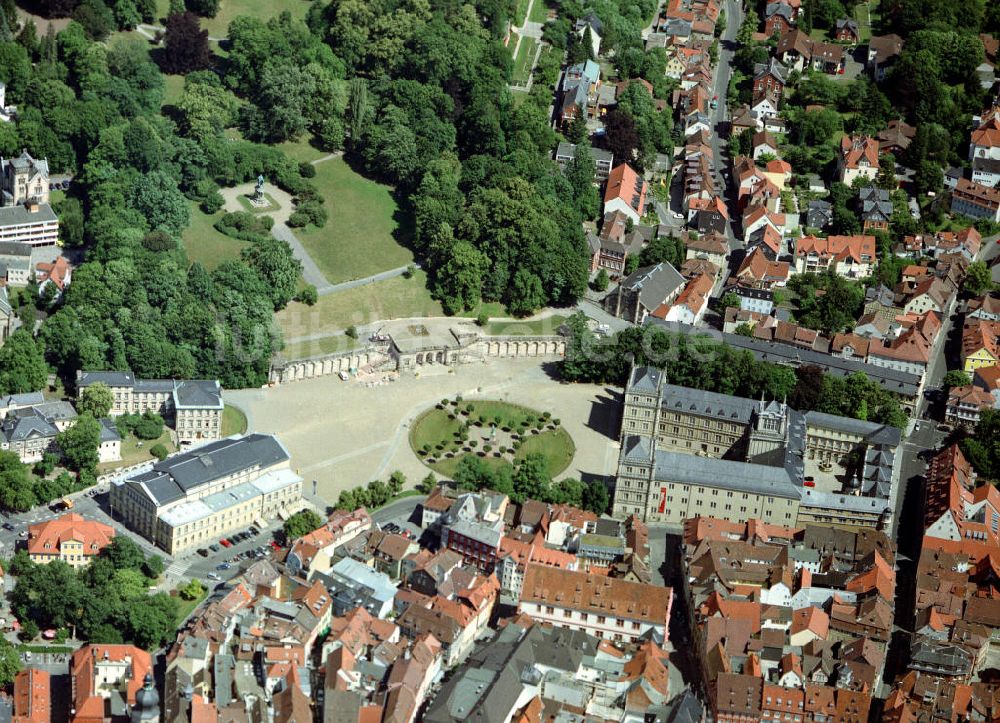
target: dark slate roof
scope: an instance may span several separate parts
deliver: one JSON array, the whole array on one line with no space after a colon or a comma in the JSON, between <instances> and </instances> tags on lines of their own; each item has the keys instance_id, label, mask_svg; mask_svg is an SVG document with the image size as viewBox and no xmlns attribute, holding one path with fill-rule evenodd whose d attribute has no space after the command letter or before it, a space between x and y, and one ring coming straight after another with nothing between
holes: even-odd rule
<instances>
[{"instance_id":1,"label":"dark slate roof","mask_svg":"<svg viewBox=\"0 0 1000 723\"><path fill-rule=\"evenodd\" d=\"M58 431L54 425L32 409L15 410L7 416L0 427L3 436L8 443L21 442L31 439L55 437Z\"/></svg>"},{"instance_id":2,"label":"dark slate roof","mask_svg":"<svg viewBox=\"0 0 1000 723\"><path fill-rule=\"evenodd\" d=\"M920 379L917 375L841 357L776 342L767 341L735 334L713 332L709 335L704 329L651 317L644 323L659 326L671 332L694 336L709 337L735 348L750 351L759 360L796 365L809 364L818 366L828 373L844 377L861 371L887 391L913 398L918 392Z\"/></svg>"},{"instance_id":3,"label":"dark slate roof","mask_svg":"<svg viewBox=\"0 0 1000 723\"><path fill-rule=\"evenodd\" d=\"M33 392L0 396L0 408L8 408L12 406L24 406L35 405L44 403L44 397L42 391Z\"/></svg>"},{"instance_id":4,"label":"dark slate roof","mask_svg":"<svg viewBox=\"0 0 1000 723\"><path fill-rule=\"evenodd\" d=\"M26 257L30 258L31 254L31 245L15 242L0 242L0 256Z\"/></svg>"},{"instance_id":5,"label":"dark slate roof","mask_svg":"<svg viewBox=\"0 0 1000 723\"><path fill-rule=\"evenodd\" d=\"M629 390L657 394L664 377L663 372L653 367L643 366L637 366L632 369L629 381L627 386Z\"/></svg>"},{"instance_id":6,"label":"dark slate roof","mask_svg":"<svg viewBox=\"0 0 1000 723\"><path fill-rule=\"evenodd\" d=\"M871 445L886 444L895 447L899 445L901 440L901 431L897 428L852 418L812 411L805 414L807 422L825 428L863 436Z\"/></svg>"},{"instance_id":7,"label":"dark slate roof","mask_svg":"<svg viewBox=\"0 0 1000 723\"><path fill-rule=\"evenodd\" d=\"M100 382L105 384L110 387L130 387L134 385L135 381L135 377L131 372L107 371L77 371L77 387L82 388Z\"/></svg>"},{"instance_id":8,"label":"dark slate roof","mask_svg":"<svg viewBox=\"0 0 1000 723\"><path fill-rule=\"evenodd\" d=\"M788 69L779 61L772 56L767 63L759 63L755 65L754 77L759 78L769 74L773 75L783 83L787 82Z\"/></svg>"},{"instance_id":9,"label":"dark slate roof","mask_svg":"<svg viewBox=\"0 0 1000 723\"><path fill-rule=\"evenodd\" d=\"M106 418L100 420L101 424L100 435L100 441L103 442L121 440L120 434L118 432L117 428L112 420Z\"/></svg>"},{"instance_id":10,"label":"dark slate roof","mask_svg":"<svg viewBox=\"0 0 1000 723\"><path fill-rule=\"evenodd\" d=\"M255 467L267 467L288 459L289 455L281 443L273 435L252 434L242 437L232 437L213 442L154 464L152 469L129 478L126 483L139 488L159 505L182 499L193 490L216 479Z\"/></svg>"},{"instance_id":11,"label":"dark slate roof","mask_svg":"<svg viewBox=\"0 0 1000 723\"><path fill-rule=\"evenodd\" d=\"M859 190L859 197L861 204L861 208L862 218L866 220L879 219L883 219L887 221L891 218L893 211L893 207L889 192L884 189L868 186Z\"/></svg>"},{"instance_id":12,"label":"dark slate roof","mask_svg":"<svg viewBox=\"0 0 1000 723\"><path fill-rule=\"evenodd\" d=\"M19 205L0 208L0 227L25 225L46 222L57 221L58 218L49 204L38 204L37 212L31 212L24 206Z\"/></svg>"},{"instance_id":13,"label":"dark slate roof","mask_svg":"<svg viewBox=\"0 0 1000 723\"><path fill-rule=\"evenodd\" d=\"M221 409L223 405L221 394L221 386L217 380L188 380L176 383L174 391L174 403L176 408L199 408L212 407Z\"/></svg>"},{"instance_id":14,"label":"dark slate roof","mask_svg":"<svg viewBox=\"0 0 1000 723\"><path fill-rule=\"evenodd\" d=\"M640 305L647 310L654 310L679 288L685 285L686 281L680 273L668 262L662 262L656 265L639 269L622 281L622 288L638 292Z\"/></svg>"},{"instance_id":15,"label":"dark slate roof","mask_svg":"<svg viewBox=\"0 0 1000 723\"><path fill-rule=\"evenodd\" d=\"M788 470L780 467L707 457L700 457L688 454L659 450L655 454L654 478L659 481L684 483L690 485L701 485L730 490L799 500L801 496L800 488Z\"/></svg>"}]
</instances>

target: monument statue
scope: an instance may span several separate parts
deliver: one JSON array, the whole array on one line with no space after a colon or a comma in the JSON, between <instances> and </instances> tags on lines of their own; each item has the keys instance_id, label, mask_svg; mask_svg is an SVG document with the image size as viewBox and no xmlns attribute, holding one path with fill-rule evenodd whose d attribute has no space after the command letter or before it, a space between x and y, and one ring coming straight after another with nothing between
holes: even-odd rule
<instances>
[{"instance_id":1,"label":"monument statue","mask_svg":"<svg viewBox=\"0 0 1000 723\"><path fill-rule=\"evenodd\" d=\"M263 198L264 175L260 174L257 179L255 190L255 198L259 200Z\"/></svg>"}]
</instances>

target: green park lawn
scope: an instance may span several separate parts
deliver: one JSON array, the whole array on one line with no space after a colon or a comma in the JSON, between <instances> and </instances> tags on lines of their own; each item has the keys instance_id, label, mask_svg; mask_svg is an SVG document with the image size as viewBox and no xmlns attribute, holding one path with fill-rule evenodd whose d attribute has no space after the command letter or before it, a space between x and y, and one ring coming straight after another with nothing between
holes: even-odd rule
<instances>
[{"instance_id":1,"label":"green park lawn","mask_svg":"<svg viewBox=\"0 0 1000 723\"><path fill-rule=\"evenodd\" d=\"M477 454L492 466L511 466L531 453L541 453L545 458L549 475L555 477L571 463L576 448L569 434L561 427L546 422L540 431L524 425L531 419L541 419L541 413L521 406L499 401L461 401L456 408L453 404L427 411L414 424L410 433L410 446L426 465L443 475L453 477L463 456ZM499 452L497 442L507 439L510 431L520 432L520 445L516 450ZM459 441L458 434L463 423L471 424L466 442ZM483 447L490 443L494 448L487 453ZM492 427L495 423L497 427L495 438Z\"/></svg>"},{"instance_id":2,"label":"green park lawn","mask_svg":"<svg viewBox=\"0 0 1000 723\"><path fill-rule=\"evenodd\" d=\"M543 24L548 21L549 4L544 0L534 0L529 17L529 21Z\"/></svg>"},{"instance_id":3,"label":"green park lawn","mask_svg":"<svg viewBox=\"0 0 1000 723\"><path fill-rule=\"evenodd\" d=\"M514 60L514 67L512 75L512 82L516 85L527 85L533 65L535 53L538 43L534 38L527 37L523 37Z\"/></svg>"},{"instance_id":4,"label":"green park lawn","mask_svg":"<svg viewBox=\"0 0 1000 723\"><path fill-rule=\"evenodd\" d=\"M240 251L247 246L247 242L226 236L214 228L213 223L223 215L221 211L211 217L200 210L197 202L190 201L191 223L182 234L182 242L188 258L192 263L197 261L210 271L224 261L239 259Z\"/></svg>"},{"instance_id":5,"label":"green park lawn","mask_svg":"<svg viewBox=\"0 0 1000 723\"><path fill-rule=\"evenodd\" d=\"M97 467L99 473L136 464L154 459L149 450L156 445L161 443L170 454L177 450L170 437L170 430L165 428L159 439L153 440L141 440L131 433L121 441L121 460L102 464Z\"/></svg>"},{"instance_id":6,"label":"green park lawn","mask_svg":"<svg viewBox=\"0 0 1000 723\"><path fill-rule=\"evenodd\" d=\"M316 165L317 174L311 181L325 200L325 206L329 219L323 228L311 227L293 230L329 282L335 283L366 277L376 273L407 265L413 262L413 253L397 241L396 236L400 231L398 206L389 187L363 177L352 170L340 157Z\"/></svg>"},{"instance_id":7,"label":"green park lawn","mask_svg":"<svg viewBox=\"0 0 1000 723\"><path fill-rule=\"evenodd\" d=\"M180 594L180 588L185 585L180 585L172 594L176 593L175 598L178 602L176 623L179 628L187 618L208 595L208 588L203 586L202 594L192 600L185 600Z\"/></svg>"},{"instance_id":8,"label":"green park lawn","mask_svg":"<svg viewBox=\"0 0 1000 723\"><path fill-rule=\"evenodd\" d=\"M567 317L560 315L554 315L548 317L526 322L516 321L518 322L501 321L491 322L485 326L486 332L493 335L505 335L524 336L547 335L555 334L561 325L566 321Z\"/></svg>"},{"instance_id":9,"label":"green park lawn","mask_svg":"<svg viewBox=\"0 0 1000 723\"><path fill-rule=\"evenodd\" d=\"M317 334L341 331L352 325L362 325L373 321L409 317L443 316L443 311L439 302L431 298L426 286L426 274L418 269L410 279L400 276L323 296L311 307L293 301L275 316L285 339Z\"/></svg>"},{"instance_id":10,"label":"green park lawn","mask_svg":"<svg viewBox=\"0 0 1000 723\"><path fill-rule=\"evenodd\" d=\"M269 214L280 209L281 205L275 200L271 194L264 192L265 199L269 201L270 205L264 208L260 208L253 206L247 196L243 194L238 195L237 199L241 206L248 212L254 214Z\"/></svg>"},{"instance_id":11,"label":"green park lawn","mask_svg":"<svg viewBox=\"0 0 1000 723\"><path fill-rule=\"evenodd\" d=\"M343 335L336 335L321 338L287 344L281 353L287 359L302 359L352 350L361 346L362 342Z\"/></svg>"},{"instance_id":12,"label":"green park lawn","mask_svg":"<svg viewBox=\"0 0 1000 723\"><path fill-rule=\"evenodd\" d=\"M229 405L225 405L223 412L221 433L224 438L235 434L244 434L247 430L247 419L243 411L236 407Z\"/></svg>"},{"instance_id":13,"label":"green park lawn","mask_svg":"<svg viewBox=\"0 0 1000 723\"><path fill-rule=\"evenodd\" d=\"M514 15L514 26L521 27L523 25L527 16L530 0L517 0Z\"/></svg>"},{"instance_id":14,"label":"green park lawn","mask_svg":"<svg viewBox=\"0 0 1000 723\"><path fill-rule=\"evenodd\" d=\"M184 88L184 75L170 75L164 74L164 78L166 83L165 92L162 105L176 105L182 96Z\"/></svg>"},{"instance_id":15,"label":"green park lawn","mask_svg":"<svg viewBox=\"0 0 1000 723\"><path fill-rule=\"evenodd\" d=\"M238 15L243 15L263 20L278 16L282 12L288 9L294 17L304 18L309 5L308 0L221 0L219 11L215 18L202 18L201 27L208 30L210 37L222 38L227 35L229 23ZM164 16L169 6L168 0L157 0L158 17Z\"/></svg>"},{"instance_id":16,"label":"green park lawn","mask_svg":"<svg viewBox=\"0 0 1000 723\"><path fill-rule=\"evenodd\" d=\"M287 156L299 162L312 162L329 154L314 147L311 142L311 135L305 134L297 140L284 142L275 146L279 149Z\"/></svg>"}]
</instances>

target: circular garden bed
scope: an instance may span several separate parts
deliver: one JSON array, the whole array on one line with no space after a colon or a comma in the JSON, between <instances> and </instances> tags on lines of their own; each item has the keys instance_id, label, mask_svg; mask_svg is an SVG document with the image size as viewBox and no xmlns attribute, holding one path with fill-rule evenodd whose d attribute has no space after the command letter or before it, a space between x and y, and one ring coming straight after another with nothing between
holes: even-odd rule
<instances>
[{"instance_id":1,"label":"circular garden bed","mask_svg":"<svg viewBox=\"0 0 1000 723\"><path fill-rule=\"evenodd\" d=\"M531 453L540 453L545 458L549 475L553 478L567 468L575 453L575 446L570 436L550 413L500 401L467 401L455 399L443 400L418 418L412 427L409 438L412 449L425 464L444 476L453 477L460 460L467 455L475 455L492 464L511 466Z\"/></svg>"}]
</instances>

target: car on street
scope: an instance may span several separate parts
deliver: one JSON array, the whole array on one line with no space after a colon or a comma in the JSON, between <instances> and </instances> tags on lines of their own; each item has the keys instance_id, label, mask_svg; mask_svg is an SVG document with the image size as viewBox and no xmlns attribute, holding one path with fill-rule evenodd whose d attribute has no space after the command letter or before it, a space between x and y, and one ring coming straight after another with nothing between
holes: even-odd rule
<instances>
[{"instance_id":1,"label":"car on street","mask_svg":"<svg viewBox=\"0 0 1000 723\"><path fill-rule=\"evenodd\" d=\"M232 546L232 543L227 539L224 538L219 540L219 544L223 546L224 547L228 548Z\"/></svg>"},{"instance_id":2,"label":"car on street","mask_svg":"<svg viewBox=\"0 0 1000 723\"><path fill-rule=\"evenodd\" d=\"M226 570L230 569L231 565L227 562L223 562L216 566L216 570Z\"/></svg>"},{"instance_id":3,"label":"car on street","mask_svg":"<svg viewBox=\"0 0 1000 723\"><path fill-rule=\"evenodd\" d=\"M197 554L198 554L203 557L208 557L210 553L209 552L206 548L201 548L197 550Z\"/></svg>"},{"instance_id":4,"label":"car on street","mask_svg":"<svg viewBox=\"0 0 1000 723\"><path fill-rule=\"evenodd\" d=\"M72 182L68 179L62 181L61 186L64 190L69 188Z\"/></svg>"},{"instance_id":5,"label":"car on street","mask_svg":"<svg viewBox=\"0 0 1000 723\"><path fill-rule=\"evenodd\" d=\"M220 548L219 545L215 544L211 544L208 549L212 551L213 552L219 552Z\"/></svg>"},{"instance_id":6,"label":"car on street","mask_svg":"<svg viewBox=\"0 0 1000 723\"><path fill-rule=\"evenodd\" d=\"M4 530L10 531L14 531L16 529L14 525L8 522L4 522L2 526Z\"/></svg>"},{"instance_id":7,"label":"car on street","mask_svg":"<svg viewBox=\"0 0 1000 723\"><path fill-rule=\"evenodd\" d=\"M221 580L221 576L214 572L212 572L208 574L208 578L216 581Z\"/></svg>"},{"instance_id":8,"label":"car on street","mask_svg":"<svg viewBox=\"0 0 1000 723\"><path fill-rule=\"evenodd\" d=\"M269 544L270 544L270 546L273 550L277 551L281 549L281 547L276 541L272 540Z\"/></svg>"},{"instance_id":9,"label":"car on street","mask_svg":"<svg viewBox=\"0 0 1000 723\"><path fill-rule=\"evenodd\" d=\"M677 212L672 212L672 217L676 219L683 219L684 217L685 216L681 213Z\"/></svg>"}]
</instances>

